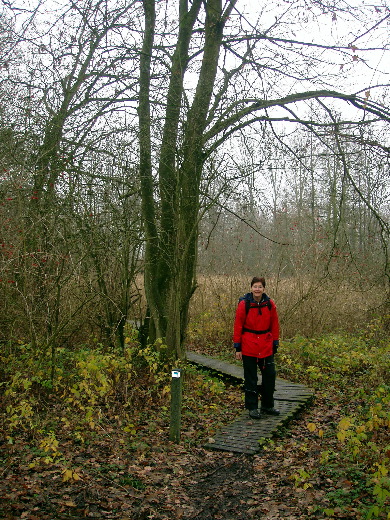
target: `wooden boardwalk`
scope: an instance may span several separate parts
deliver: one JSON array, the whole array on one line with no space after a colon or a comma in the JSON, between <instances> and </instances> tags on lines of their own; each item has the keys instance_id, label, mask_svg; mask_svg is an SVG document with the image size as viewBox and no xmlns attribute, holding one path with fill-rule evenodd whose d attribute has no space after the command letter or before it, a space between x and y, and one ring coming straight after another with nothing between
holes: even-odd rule
<instances>
[{"instance_id":1,"label":"wooden boardwalk","mask_svg":"<svg viewBox=\"0 0 390 520\"><path fill-rule=\"evenodd\" d=\"M314 395L314 391L303 385L277 378L274 397L276 406L281 412L279 416L266 416L258 421L250 419L247 411L243 411L233 423L222 428L214 437L213 441L205 445L205 448L253 455L259 452L261 448L261 440L272 437L279 428L293 417ZM189 351L187 351L187 360L192 363L204 367L221 375L235 379L239 383L243 382L243 371L242 367Z\"/></svg>"}]
</instances>

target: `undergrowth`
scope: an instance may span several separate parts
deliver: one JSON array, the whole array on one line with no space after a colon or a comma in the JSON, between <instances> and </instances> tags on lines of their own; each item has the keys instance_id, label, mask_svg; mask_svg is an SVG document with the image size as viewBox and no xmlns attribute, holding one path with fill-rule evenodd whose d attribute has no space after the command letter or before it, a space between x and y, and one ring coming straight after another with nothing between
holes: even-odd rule
<instances>
[{"instance_id":1,"label":"undergrowth","mask_svg":"<svg viewBox=\"0 0 390 520\"><path fill-rule=\"evenodd\" d=\"M309 432L319 437L322 449L318 458L318 472L324 476L347 482L347 486L329 491L328 495L331 505L325 512L331 519L337 510L345 511L355 510L357 505L363 519L390 518L390 345L388 331L390 316L371 321L366 328L356 335L328 335L312 339L300 337L282 343L278 356L279 376L303 383L315 389L317 398L325 400L339 412L335 420L312 422L307 425Z\"/></svg>"},{"instance_id":2,"label":"undergrowth","mask_svg":"<svg viewBox=\"0 0 390 520\"><path fill-rule=\"evenodd\" d=\"M279 377L304 384L314 389L317 402L326 403L330 411L328 417L314 417L306 425L306 437L317 441L319 452L316 463L309 473L306 466L290 475L296 486L306 491L317 483L317 488L326 489L329 507L320 512L328 518L339 518L390 519L390 349L389 336L390 316L385 316L369 322L366 327L356 334L328 334L311 338L297 336L288 341L282 341L276 359ZM213 343L211 335L212 326L209 322L205 330L206 342L202 350L201 343L202 330L198 321L190 328L189 348L194 348L210 355L234 362L231 341ZM300 447L307 450L306 438ZM221 336L217 327L217 339Z\"/></svg>"},{"instance_id":3,"label":"undergrowth","mask_svg":"<svg viewBox=\"0 0 390 520\"><path fill-rule=\"evenodd\" d=\"M169 428L171 365L166 355L166 348L161 342L142 348L129 333L124 353L114 352L96 344L70 349L56 349L53 368L53 356L22 343L1 345L1 427L5 444L16 449L21 445L29 451L26 460L30 471L37 471L43 467L55 467L61 472L63 482L76 482L81 478L78 471L67 459L67 445L94 445L102 436L109 437L114 430L123 432L120 440L130 452L147 453L152 438L162 438L162 445L168 445L167 432ZM304 491L316 486L326 490L328 506L319 512L329 518L390 519L390 373L389 316L371 322L357 335L334 334L311 338L298 336L289 341L282 341L277 357L279 376L315 388L317 402L328 402L329 415L325 416L314 415L306 425L306 438L299 447L304 454L310 438L318 444L317 459L309 469L302 460L302 467L292 471L290 477L295 486ZM202 442L224 423L233 419L242 403L242 394L227 391L224 383L183 363L184 385L182 409L182 444L188 449ZM231 344L218 343L219 357L233 359ZM121 475L122 483L141 489L143 484L130 475ZM208 325L206 352L212 340L212 332ZM196 347L200 349L199 338L203 332L199 328ZM284 452L282 443L277 450Z\"/></svg>"},{"instance_id":4,"label":"undergrowth","mask_svg":"<svg viewBox=\"0 0 390 520\"><path fill-rule=\"evenodd\" d=\"M63 465L65 475L69 475L66 461L62 454L61 443L69 441L82 444L93 442L102 434L108 434L115 429L123 430L123 441L132 449L144 448L144 434L166 433L169 426L170 396L172 366L166 355L166 346L160 342L143 348L134 340L127 338L125 353L109 351L101 345L83 346L73 350L61 348L56 350L54 372L52 365L52 357L43 355L28 344L21 343L3 345L0 361L3 381L0 386L1 428L5 441L9 446L26 439L33 447L34 457L29 466L34 467L42 463L58 463ZM213 419L214 411L222 406L217 402L223 399L224 383L181 363L183 367L183 393L182 422L194 440L205 431L204 423Z\"/></svg>"}]
</instances>

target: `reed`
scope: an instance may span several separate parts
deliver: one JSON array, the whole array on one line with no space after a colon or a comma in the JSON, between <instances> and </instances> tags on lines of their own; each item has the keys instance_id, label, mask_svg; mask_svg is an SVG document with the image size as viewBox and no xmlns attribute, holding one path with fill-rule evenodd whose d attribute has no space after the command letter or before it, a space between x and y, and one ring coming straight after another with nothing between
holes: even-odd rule
<instances>
[{"instance_id":1,"label":"reed","mask_svg":"<svg viewBox=\"0 0 390 520\"><path fill-rule=\"evenodd\" d=\"M289 339L297 335L311 337L330 332L353 332L363 327L372 319L386 313L386 288L382 286L365 287L362 283L354 283L335 280L331 283L327 280L296 278L287 278L283 279L269 278L267 280L266 292L275 302L277 306L281 325L281 339ZM245 277L231 276L199 276L198 287L191 302L188 341L194 346L203 344L207 347L231 346L233 324L238 298L250 290L250 280Z\"/></svg>"}]
</instances>

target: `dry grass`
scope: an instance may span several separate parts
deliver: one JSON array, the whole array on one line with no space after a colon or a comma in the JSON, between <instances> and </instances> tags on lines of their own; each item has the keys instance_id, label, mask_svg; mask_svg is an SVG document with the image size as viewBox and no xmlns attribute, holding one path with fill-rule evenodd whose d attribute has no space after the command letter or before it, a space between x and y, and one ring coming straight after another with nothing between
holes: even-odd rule
<instances>
[{"instance_id":1,"label":"dry grass","mask_svg":"<svg viewBox=\"0 0 390 520\"><path fill-rule=\"evenodd\" d=\"M359 281L353 284L345 282L315 280L299 278L274 279L270 278L267 282L266 293L277 303L281 326L281 338L288 339L297 335L312 336L335 331L351 332L363 326L374 317L385 313L386 287L382 286L371 287L365 286ZM250 280L246 278L221 276L200 276L198 280L198 288L191 303L190 335L195 330L202 333L203 338L210 341L212 336L223 343L231 341L234 316L238 298L250 290Z\"/></svg>"}]
</instances>

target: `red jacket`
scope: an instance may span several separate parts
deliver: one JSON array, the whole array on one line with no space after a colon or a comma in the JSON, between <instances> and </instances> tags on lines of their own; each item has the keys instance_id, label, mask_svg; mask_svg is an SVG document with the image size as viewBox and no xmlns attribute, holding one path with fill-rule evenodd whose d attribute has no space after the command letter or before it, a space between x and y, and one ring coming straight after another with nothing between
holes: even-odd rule
<instances>
[{"instance_id":1,"label":"red jacket","mask_svg":"<svg viewBox=\"0 0 390 520\"><path fill-rule=\"evenodd\" d=\"M241 344L241 350L244 355L260 358L264 358L273 354L273 341L279 340L279 323L277 311L275 303L264 294L262 301L258 303L251 299L250 308L246 312L246 303L245 299L241 300L238 305L235 318L234 327L233 340L234 344ZM254 332L243 330L248 329Z\"/></svg>"}]
</instances>

